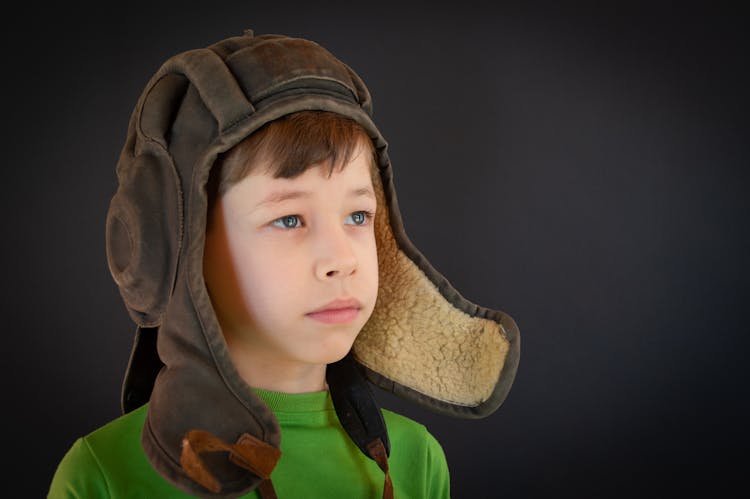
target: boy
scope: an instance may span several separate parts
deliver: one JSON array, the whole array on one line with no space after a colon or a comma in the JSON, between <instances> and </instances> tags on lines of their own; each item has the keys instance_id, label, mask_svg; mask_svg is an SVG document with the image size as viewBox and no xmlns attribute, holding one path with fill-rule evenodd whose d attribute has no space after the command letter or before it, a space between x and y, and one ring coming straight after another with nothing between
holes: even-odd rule
<instances>
[{"instance_id":1,"label":"boy","mask_svg":"<svg viewBox=\"0 0 750 499\"><path fill-rule=\"evenodd\" d=\"M454 417L483 418L498 408L510 389L518 363L519 339L515 323L505 314L468 303L427 261L406 237L400 218L385 141L371 120L370 92L351 69L314 42L277 35L255 36L251 31L169 59L149 81L134 110L117 170L119 185L107 215L107 256L110 270L138 330L123 388L123 416L76 442L62 460L52 482L49 497L449 497L448 469L441 447L422 425L377 407L367 381L434 411Z\"/></svg>"}]
</instances>

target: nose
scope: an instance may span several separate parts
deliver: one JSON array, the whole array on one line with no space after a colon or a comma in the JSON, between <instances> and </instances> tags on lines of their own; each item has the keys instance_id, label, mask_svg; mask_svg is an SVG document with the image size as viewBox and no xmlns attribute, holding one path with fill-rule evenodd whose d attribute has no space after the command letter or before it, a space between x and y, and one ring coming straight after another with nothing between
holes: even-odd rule
<instances>
[{"instance_id":1,"label":"nose","mask_svg":"<svg viewBox=\"0 0 750 499\"><path fill-rule=\"evenodd\" d=\"M352 244L347 235L344 226L323 231L319 235L318 248L314 271L317 279L321 280L325 280L348 277L356 272L358 263Z\"/></svg>"}]
</instances>

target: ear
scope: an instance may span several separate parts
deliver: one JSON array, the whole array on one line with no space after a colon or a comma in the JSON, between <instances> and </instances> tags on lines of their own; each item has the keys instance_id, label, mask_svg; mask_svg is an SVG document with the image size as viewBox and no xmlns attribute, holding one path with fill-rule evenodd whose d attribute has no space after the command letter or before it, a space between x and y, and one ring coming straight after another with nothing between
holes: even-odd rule
<instances>
[{"instance_id":1,"label":"ear","mask_svg":"<svg viewBox=\"0 0 750 499\"><path fill-rule=\"evenodd\" d=\"M121 153L117 166L118 188L110 203L106 219L106 252L109 269L133 321L141 327L151 327L159 325L169 299L175 279L182 234L182 190L173 160L167 149L168 132L177 107L188 86L187 79L180 75L167 75L153 84L150 91L144 94L129 124L128 139Z\"/></svg>"}]
</instances>

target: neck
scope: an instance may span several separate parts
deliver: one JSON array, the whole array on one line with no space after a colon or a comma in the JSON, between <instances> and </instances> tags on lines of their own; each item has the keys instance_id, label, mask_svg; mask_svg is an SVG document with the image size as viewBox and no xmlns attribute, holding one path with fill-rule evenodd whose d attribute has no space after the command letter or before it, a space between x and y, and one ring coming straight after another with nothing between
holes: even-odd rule
<instances>
[{"instance_id":1,"label":"neck","mask_svg":"<svg viewBox=\"0 0 750 499\"><path fill-rule=\"evenodd\" d=\"M239 350L235 348L230 348L230 356L238 372L242 378L249 386L270 391L288 393L306 393L327 390L326 377L326 364L312 364L279 358L269 358L267 352L261 355L256 354L251 350Z\"/></svg>"}]
</instances>

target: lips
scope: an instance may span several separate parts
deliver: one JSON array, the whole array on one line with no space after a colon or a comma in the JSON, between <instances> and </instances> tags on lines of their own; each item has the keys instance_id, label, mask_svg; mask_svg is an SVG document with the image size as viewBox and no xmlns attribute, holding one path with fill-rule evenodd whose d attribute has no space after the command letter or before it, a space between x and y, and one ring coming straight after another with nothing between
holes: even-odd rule
<instances>
[{"instance_id":1,"label":"lips","mask_svg":"<svg viewBox=\"0 0 750 499\"><path fill-rule=\"evenodd\" d=\"M350 322L356 318L363 306L355 299L350 298L346 299L337 299L313 311L306 314L306 316L316 321L328 324L340 324Z\"/></svg>"}]
</instances>

